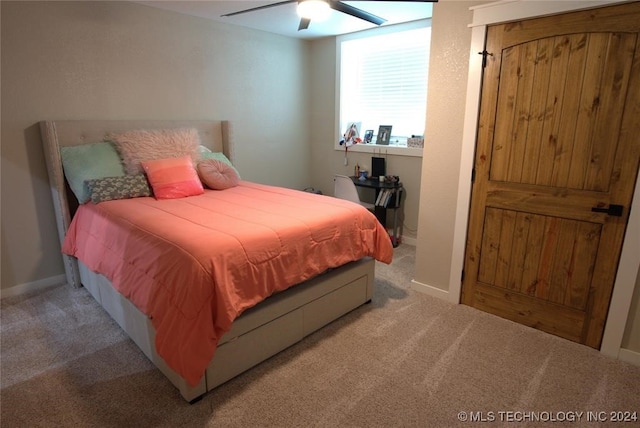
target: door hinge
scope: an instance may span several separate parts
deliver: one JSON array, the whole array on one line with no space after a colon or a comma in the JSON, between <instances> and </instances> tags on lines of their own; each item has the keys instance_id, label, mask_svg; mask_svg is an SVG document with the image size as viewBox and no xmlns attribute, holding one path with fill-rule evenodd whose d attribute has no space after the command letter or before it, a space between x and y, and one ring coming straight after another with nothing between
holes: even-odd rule
<instances>
[{"instance_id":1,"label":"door hinge","mask_svg":"<svg viewBox=\"0 0 640 428\"><path fill-rule=\"evenodd\" d=\"M471 178L471 182L473 183L475 182L476 174L476 169L474 168L472 169Z\"/></svg>"},{"instance_id":2,"label":"door hinge","mask_svg":"<svg viewBox=\"0 0 640 428\"><path fill-rule=\"evenodd\" d=\"M465 272L463 269L461 272L461 282L464 282Z\"/></svg>"}]
</instances>

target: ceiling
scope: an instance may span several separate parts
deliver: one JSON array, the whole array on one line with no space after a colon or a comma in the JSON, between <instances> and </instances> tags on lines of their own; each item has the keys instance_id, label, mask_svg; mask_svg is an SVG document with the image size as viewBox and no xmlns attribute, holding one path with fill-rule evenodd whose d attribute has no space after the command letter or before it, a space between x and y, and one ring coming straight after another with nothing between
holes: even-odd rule
<instances>
[{"instance_id":1,"label":"ceiling","mask_svg":"<svg viewBox=\"0 0 640 428\"><path fill-rule=\"evenodd\" d=\"M236 0L232 1L213 0L202 1L136 1L136 3L235 25L246 27L295 38L310 39L344 34L376 27L376 25L340 12L332 10L327 20L322 22L312 21L308 29L300 31L297 30L300 19L296 12L296 3L285 4L230 17L222 17L221 15L261 6L277 3L282 0L268 1ZM394 1L343 1L348 4L388 20L382 25L388 25L418 20L431 17L433 3L416 1Z\"/></svg>"}]
</instances>

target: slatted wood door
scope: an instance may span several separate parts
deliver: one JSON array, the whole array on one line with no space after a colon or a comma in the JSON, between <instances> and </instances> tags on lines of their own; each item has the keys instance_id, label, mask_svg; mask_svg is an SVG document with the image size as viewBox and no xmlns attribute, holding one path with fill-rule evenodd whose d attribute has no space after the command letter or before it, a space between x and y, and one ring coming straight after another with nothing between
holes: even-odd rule
<instances>
[{"instance_id":1,"label":"slatted wood door","mask_svg":"<svg viewBox=\"0 0 640 428\"><path fill-rule=\"evenodd\" d=\"M640 152L640 2L488 27L480 115L462 297L462 303L595 348L600 346L638 169ZM609 214L592 210L605 211L620 204L623 212Z\"/></svg>"}]
</instances>

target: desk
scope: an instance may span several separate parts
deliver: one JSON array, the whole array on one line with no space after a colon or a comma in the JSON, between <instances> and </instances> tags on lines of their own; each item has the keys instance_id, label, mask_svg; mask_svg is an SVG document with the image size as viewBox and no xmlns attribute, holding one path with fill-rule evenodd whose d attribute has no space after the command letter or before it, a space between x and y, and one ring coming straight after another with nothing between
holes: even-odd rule
<instances>
[{"instance_id":1,"label":"desk","mask_svg":"<svg viewBox=\"0 0 640 428\"><path fill-rule=\"evenodd\" d=\"M398 226L397 222L398 212L402 205L402 198L404 191L403 186L401 182L381 182L377 179L373 180L370 179L362 180L354 176L350 177L356 186L375 190L375 214L382 225L386 227L386 217L387 209L393 209L393 232L391 238L393 246L397 248L398 242ZM392 194L386 204L377 202L380 195L384 190L390 190Z\"/></svg>"}]
</instances>

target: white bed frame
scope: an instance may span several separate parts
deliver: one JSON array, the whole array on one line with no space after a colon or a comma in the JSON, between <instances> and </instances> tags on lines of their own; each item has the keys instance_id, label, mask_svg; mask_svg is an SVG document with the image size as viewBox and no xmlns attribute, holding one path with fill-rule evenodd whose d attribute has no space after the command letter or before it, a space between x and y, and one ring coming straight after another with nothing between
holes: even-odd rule
<instances>
[{"instance_id":1,"label":"white bed frame","mask_svg":"<svg viewBox=\"0 0 640 428\"><path fill-rule=\"evenodd\" d=\"M166 365L155 349L155 332L150 320L129 301L115 290L107 278L90 270L75 258L63 255L67 282L76 287L84 286L157 367L179 390L184 399L190 402L197 401L205 393L290 346L320 328L363 304L372 301L375 262L370 257L342 266L271 297L242 314L233 324L231 330L222 337L215 354L199 384L192 387L179 375ZM234 157L230 124L226 121L42 121L40 125L60 241L63 240L78 204L65 179L60 154L60 147L102 142L108 133L136 129L160 129L190 127L198 129L202 144L214 151L223 151L233 163Z\"/></svg>"}]
</instances>

